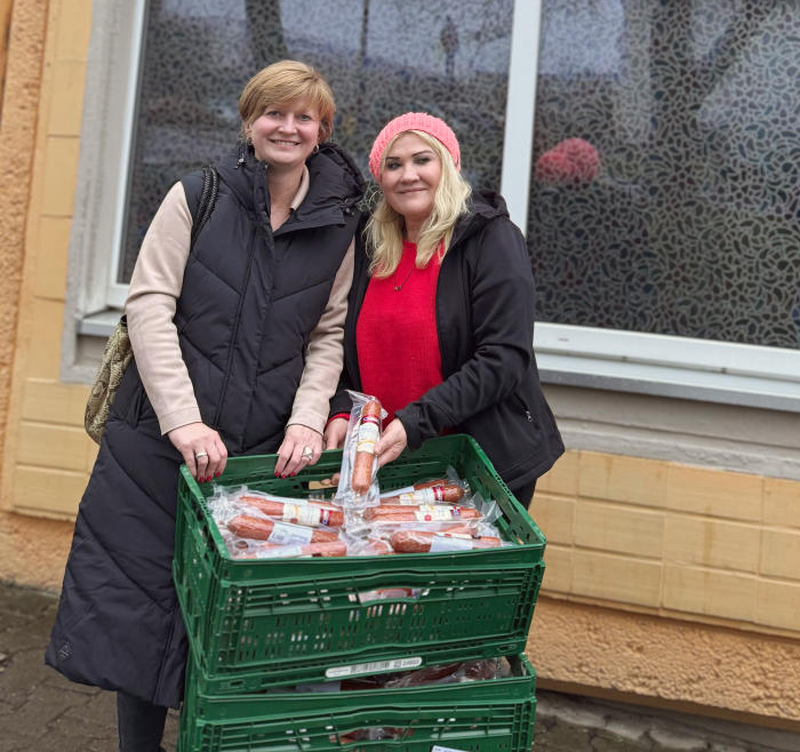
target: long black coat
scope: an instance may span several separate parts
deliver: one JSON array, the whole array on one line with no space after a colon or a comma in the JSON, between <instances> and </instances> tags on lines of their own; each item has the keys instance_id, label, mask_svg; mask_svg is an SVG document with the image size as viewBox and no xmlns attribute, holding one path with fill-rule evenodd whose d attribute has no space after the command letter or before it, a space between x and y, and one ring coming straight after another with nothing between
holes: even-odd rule
<instances>
[{"instance_id":1,"label":"long black coat","mask_svg":"<svg viewBox=\"0 0 800 752\"><path fill-rule=\"evenodd\" d=\"M269 222L266 170L249 152L236 152L217 166L221 181L215 209L190 254L175 317L180 344L204 422L218 430L231 456L275 451L280 444L304 365L305 347L329 297L333 281L355 231L363 183L356 167L333 145L325 145L309 159L310 191L294 215L273 234ZM178 469L183 458L161 432L134 361L126 372L113 405L90 481L80 505L56 621L45 660L71 680L127 693L159 705L178 707L182 699L187 640L171 577ZM198 171L183 179L189 206L196 209L201 177Z\"/></svg>"},{"instance_id":2,"label":"long black coat","mask_svg":"<svg viewBox=\"0 0 800 752\"><path fill-rule=\"evenodd\" d=\"M470 434L478 441L507 485L515 488L529 483L547 471L565 450L556 423L542 391L532 346L534 322L534 283L525 241L517 227L510 220L502 197L492 194L474 197L471 211L459 220L440 270L435 303L436 324L441 356L443 381L396 413L407 433L409 448L416 449L425 439L440 435L445 428ZM361 306L369 282L368 259L360 232L345 330L345 365L341 386L361 389L355 331ZM350 399L340 390L333 401L332 414L349 412Z\"/></svg>"}]
</instances>

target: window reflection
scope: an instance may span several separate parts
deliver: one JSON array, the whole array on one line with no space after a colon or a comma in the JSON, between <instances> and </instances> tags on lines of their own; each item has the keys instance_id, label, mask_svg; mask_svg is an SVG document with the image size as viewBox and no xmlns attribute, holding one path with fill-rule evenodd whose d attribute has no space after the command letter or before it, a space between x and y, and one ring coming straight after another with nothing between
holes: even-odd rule
<instances>
[{"instance_id":1,"label":"window reflection","mask_svg":"<svg viewBox=\"0 0 800 752\"><path fill-rule=\"evenodd\" d=\"M460 138L466 177L476 185L498 189L500 182L513 0L482 0L470 3L446 0L433 4L423 0L252 0L150 0L130 182L124 256L118 281L128 282L141 240L164 193L179 176L188 170L223 156L235 141L239 126L237 100L242 87L254 71L281 58L296 58L318 66L330 83L338 100L333 139L349 151L367 176L367 157L373 138L386 121L406 110L424 110L447 120Z\"/></svg>"},{"instance_id":2,"label":"window reflection","mask_svg":"<svg viewBox=\"0 0 800 752\"><path fill-rule=\"evenodd\" d=\"M628 1L562 2L544 1L528 235L537 279L537 317L547 321L798 349L800 230L798 199L800 190L800 95L796 86L800 55L800 6L792 2L709 0L645 3ZM581 138L598 151L600 168L591 180L554 182L536 163L556 146L571 138Z\"/></svg>"}]
</instances>

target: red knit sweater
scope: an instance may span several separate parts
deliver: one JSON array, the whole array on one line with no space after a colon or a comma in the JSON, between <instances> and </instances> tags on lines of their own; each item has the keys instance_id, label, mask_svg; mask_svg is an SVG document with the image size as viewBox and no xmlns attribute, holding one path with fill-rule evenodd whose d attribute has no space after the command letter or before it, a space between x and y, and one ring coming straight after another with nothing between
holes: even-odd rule
<instances>
[{"instance_id":1,"label":"red knit sweater","mask_svg":"<svg viewBox=\"0 0 800 752\"><path fill-rule=\"evenodd\" d=\"M381 279L373 277L369 281L356 326L356 344L363 392L377 397L389 414L384 425L391 421L396 411L417 399L442 380L441 359L435 316L435 301L440 262L436 255L423 270L415 268L416 244L404 241L402 257L394 275Z\"/></svg>"}]
</instances>

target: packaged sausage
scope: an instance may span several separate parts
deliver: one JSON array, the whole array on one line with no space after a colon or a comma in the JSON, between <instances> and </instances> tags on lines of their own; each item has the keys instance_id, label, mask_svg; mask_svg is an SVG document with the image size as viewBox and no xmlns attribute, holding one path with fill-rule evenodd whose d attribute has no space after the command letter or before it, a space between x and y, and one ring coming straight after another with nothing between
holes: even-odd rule
<instances>
[{"instance_id":1,"label":"packaged sausage","mask_svg":"<svg viewBox=\"0 0 800 752\"><path fill-rule=\"evenodd\" d=\"M333 531L322 529L312 529L251 515L239 514L227 521L226 526L233 534L243 538L262 540L279 545L292 545L298 543L305 543L329 541L337 540L339 536Z\"/></svg>"},{"instance_id":2,"label":"packaged sausage","mask_svg":"<svg viewBox=\"0 0 800 752\"><path fill-rule=\"evenodd\" d=\"M415 506L383 504L368 508L363 511L363 520L368 521L417 522L450 521L464 519L476 519L482 516L477 509L448 504L424 504Z\"/></svg>"},{"instance_id":3,"label":"packaged sausage","mask_svg":"<svg viewBox=\"0 0 800 752\"><path fill-rule=\"evenodd\" d=\"M346 510L360 509L378 503L380 493L377 480L377 460L374 448L382 434L382 421L387 415L377 398L357 392L349 391L353 404L344 443L339 483L335 499Z\"/></svg>"},{"instance_id":4,"label":"packaged sausage","mask_svg":"<svg viewBox=\"0 0 800 752\"><path fill-rule=\"evenodd\" d=\"M464 496L465 490L461 485L444 482L439 482L419 488L413 488L409 491L404 491L393 495L381 494L380 499L380 504L411 505L442 503L458 503Z\"/></svg>"},{"instance_id":5,"label":"packaged sausage","mask_svg":"<svg viewBox=\"0 0 800 752\"><path fill-rule=\"evenodd\" d=\"M250 545L246 551L237 553L233 558L252 559L277 558L337 557L346 556L347 550L345 542L341 540L314 542L302 545L283 546L266 543L260 546Z\"/></svg>"},{"instance_id":6,"label":"packaged sausage","mask_svg":"<svg viewBox=\"0 0 800 752\"><path fill-rule=\"evenodd\" d=\"M297 524L315 527L319 526L340 527L344 522L344 513L340 508L317 502L308 502L304 500L286 499L265 499L255 495L243 494L238 498L243 504L254 507L266 515Z\"/></svg>"},{"instance_id":7,"label":"packaged sausage","mask_svg":"<svg viewBox=\"0 0 800 752\"><path fill-rule=\"evenodd\" d=\"M380 495L381 500L399 497L404 500L409 498L411 503L431 503L435 501L460 501L465 497L470 497L470 487L468 482L460 478L453 467L448 466L445 476L417 481L406 487L382 491ZM421 492L427 489L441 487L440 491L435 491L430 494L419 494L421 501L413 500L417 492ZM389 503L405 503L405 501L392 501ZM456 491L454 487L458 487L460 491Z\"/></svg>"},{"instance_id":8,"label":"packaged sausage","mask_svg":"<svg viewBox=\"0 0 800 752\"><path fill-rule=\"evenodd\" d=\"M356 494L348 480L349 490L330 500L318 498L296 498L276 495L243 486L233 489L214 486L212 496L206 501L231 557L239 559L322 556L378 556L400 554L468 551L511 545L493 523L502 515L495 501L485 501L480 493L468 494L469 484L458 479L449 467L445 477L423 479L381 498L373 466L369 487L364 494ZM351 426L364 425L356 404L366 405L373 400L365 395L355 395ZM393 599L394 588L383 588L379 594L380 599ZM448 488L451 493L461 495L457 504L442 498ZM421 499L427 500L434 494L433 503L416 503ZM351 444L351 452L354 457L356 444ZM368 412L374 414L377 408L373 405ZM343 473L347 463L343 458Z\"/></svg>"}]
</instances>

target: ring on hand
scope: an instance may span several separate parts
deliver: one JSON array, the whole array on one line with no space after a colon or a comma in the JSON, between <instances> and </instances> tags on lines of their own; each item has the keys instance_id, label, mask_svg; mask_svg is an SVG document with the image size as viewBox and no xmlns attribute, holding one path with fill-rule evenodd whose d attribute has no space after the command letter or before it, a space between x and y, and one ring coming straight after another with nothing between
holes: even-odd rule
<instances>
[{"instance_id":1,"label":"ring on hand","mask_svg":"<svg viewBox=\"0 0 800 752\"><path fill-rule=\"evenodd\" d=\"M195 452L195 458L198 459L209 456L208 455L207 451L202 450L198 452Z\"/></svg>"},{"instance_id":2,"label":"ring on hand","mask_svg":"<svg viewBox=\"0 0 800 752\"><path fill-rule=\"evenodd\" d=\"M307 446L303 448L303 449L301 457L309 460L313 458L314 453L312 448L308 446Z\"/></svg>"}]
</instances>

